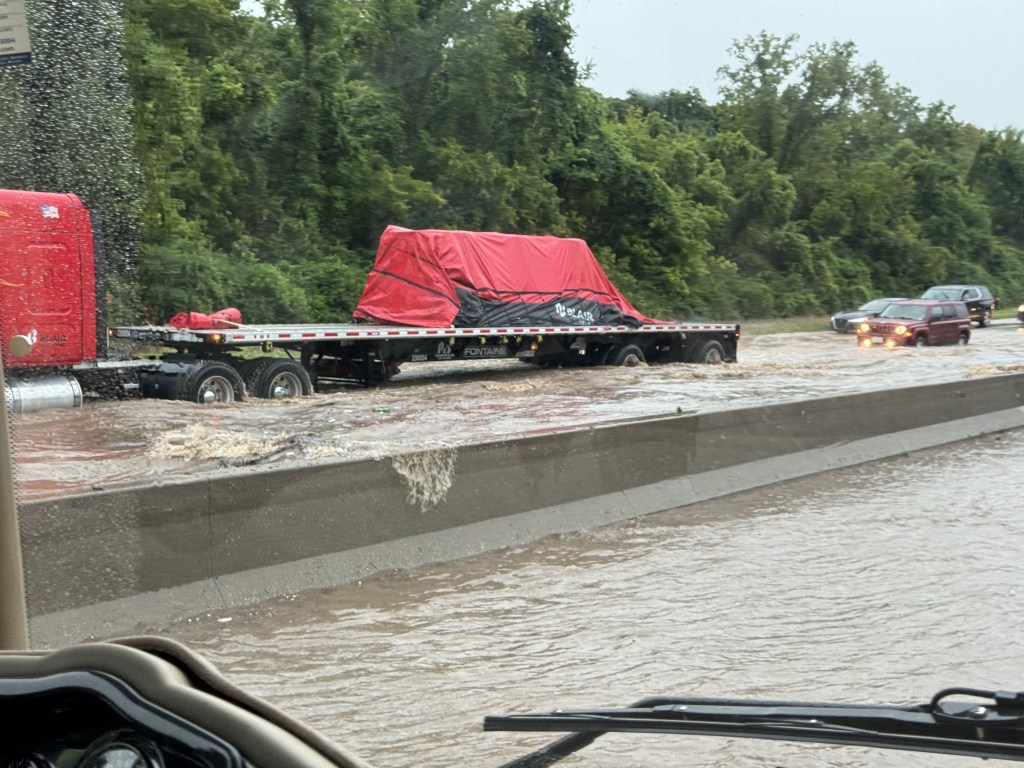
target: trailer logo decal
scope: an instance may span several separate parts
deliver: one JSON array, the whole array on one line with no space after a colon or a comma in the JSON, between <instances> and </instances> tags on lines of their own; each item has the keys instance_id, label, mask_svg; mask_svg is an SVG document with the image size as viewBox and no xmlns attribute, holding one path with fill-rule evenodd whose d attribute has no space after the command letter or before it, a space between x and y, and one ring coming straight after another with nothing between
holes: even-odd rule
<instances>
[{"instance_id":1,"label":"trailer logo decal","mask_svg":"<svg viewBox=\"0 0 1024 768\"><path fill-rule=\"evenodd\" d=\"M507 346L496 345L498 346L468 347L463 350L463 358L490 358L509 357L509 351Z\"/></svg>"},{"instance_id":2,"label":"trailer logo decal","mask_svg":"<svg viewBox=\"0 0 1024 768\"><path fill-rule=\"evenodd\" d=\"M43 218L60 219L59 210L55 205L44 204L40 206L40 211Z\"/></svg>"},{"instance_id":3,"label":"trailer logo decal","mask_svg":"<svg viewBox=\"0 0 1024 768\"><path fill-rule=\"evenodd\" d=\"M592 325L596 319L594 313L577 307L566 306L560 302L555 305L555 310L559 317L575 319L588 325Z\"/></svg>"},{"instance_id":4,"label":"trailer logo decal","mask_svg":"<svg viewBox=\"0 0 1024 768\"><path fill-rule=\"evenodd\" d=\"M0 286L15 288L21 288L25 286L23 284L12 283L0 278Z\"/></svg>"}]
</instances>

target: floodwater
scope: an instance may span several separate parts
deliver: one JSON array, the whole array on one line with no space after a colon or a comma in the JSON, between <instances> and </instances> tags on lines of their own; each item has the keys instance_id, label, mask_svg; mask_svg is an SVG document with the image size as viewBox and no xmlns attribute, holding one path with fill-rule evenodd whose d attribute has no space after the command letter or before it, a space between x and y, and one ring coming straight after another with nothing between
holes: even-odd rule
<instances>
[{"instance_id":1,"label":"floodwater","mask_svg":"<svg viewBox=\"0 0 1024 768\"><path fill-rule=\"evenodd\" d=\"M357 583L145 630L171 635L198 650L233 680L321 731L380 768L499 765L551 740L547 735L482 733L483 715L571 707L622 706L650 694L917 704L949 686L1024 690L1024 613L1024 517L1022 513L1024 430L777 485L596 530L560 536L447 564L377 575ZM257 401L210 408L160 401L91 404L84 409L16 416L15 438L22 498L37 498L176 473L198 474L238 463L366 456L628 419L756 405L881 388L1005 374L1024 370L1024 333L1008 324L978 331L969 346L902 350L858 349L852 339L827 332L745 339L736 365L540 370L514 362L411 369L385 389L340 391L286 404ZM564 765L627 768L634 766L976 766L977 760L847 748L690 737L606 736Z\"/></svg>"},{"instance_id":2,"label":"floodwater","mask_svg":"<svg viewBox=\"0 0 1024 768\"><path fill-rule=\"evenodd\" d=\"M711 366L681 364L624 368L539 369L513 360L408 365L389 385L373 389L347 388L286 403L256 400L213 406L167 401L91 402L79 409L16 415L13 426L20 498L26 501L152 481L176 475L194 476L236 466L367 458L635 419L760 405L874 389L982 377L1024 370L1024 330L1014 321L975 331L969 346L887 350L858 348L852 337L831 332L767 335L741 339L738 364Z\"/></svg>"},{"instance_id":3,"label":"floodwater","mask_svg":"<svg viewBox=\"0 0 1024 768\"><path fill-rule=\"evenodd\" d=\"M236 613L230 611L159 629L194 647L233 680L303 720L378 767L499 766L558 735L482 733L483 715L577 707L624 706L648 694L918 704L947 686L1024 691L1024 556L1024 473L1019 472L1024 433L1020 431L782 484L587 532L551 537L533 544L434 567L384 574L341 588L299 595ZM977 759L850 748L675 736L617 735L604 737L564 765L626 768L633 766L977 766Z\"/></svg>"}]
</instances>

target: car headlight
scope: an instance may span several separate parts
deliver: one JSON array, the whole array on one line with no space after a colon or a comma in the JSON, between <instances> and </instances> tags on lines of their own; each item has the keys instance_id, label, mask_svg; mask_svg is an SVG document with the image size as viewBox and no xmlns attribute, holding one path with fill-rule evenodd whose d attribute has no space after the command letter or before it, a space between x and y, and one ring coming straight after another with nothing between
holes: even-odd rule
<instances>
[{"instance_id":1,"label":"car headlight","mask_svg":"<svg viewBox=\"0 0 1024 768\"><path fill-rule=\"evenodd\" d=\"M894 330L895 335L907 335L907 329L905 325L898 325Z\"/></svg>"},{"instance_id":2,"label":"car headlight","mask_svg":"<svg viewBox=\"0 0 1024 768\"><path fill-rule=\"evenodd\" d=\"M1020 313L1024 312L1024 304L1022 304L1018 306L1018 312Z\"/></svg>"},{"instance_id":3,"label":"car headlight","mask_svg":"<svg viewBox=\"0 0 1024 768\"><path fill-rule=\"evenodd\" d=\"M869 324L865 322L861 322L857 329L859 333L867 333L871 330Z\"/></svg>"}]
</instances>

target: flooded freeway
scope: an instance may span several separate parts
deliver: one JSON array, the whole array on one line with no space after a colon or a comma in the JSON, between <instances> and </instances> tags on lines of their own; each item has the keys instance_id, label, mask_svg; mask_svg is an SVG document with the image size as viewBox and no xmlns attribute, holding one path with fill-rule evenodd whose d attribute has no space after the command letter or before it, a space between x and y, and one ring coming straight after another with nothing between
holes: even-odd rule
<instances>
[{"instance_id":1,"label":"flooded freeway","mask_svg":"<svg viewBox=\"0 0 1024 768\"><path fill-rule=\"evenodd\" d=\"M230 606L179 624L141 627L140 631L168 634L196 648L235 681L306 721L378 766L496 766L546 741L544 736L481 733L483 715L573 706L618 706L652 694L920 703L948 685L1024 690L1021 613L1015 608L1024 591L1024 519L1018 510L1024 479L1017 470L1024 434L1009 433L771 486L586 532L567 534L442 565L387 571L345 586L296 594L242 609ZM75 411L19 415L15 435L23 497L39 497L175 474L198 474L245 462L265 463L382 455L391 450L446 445L676 413L692 413L875 389L998 375L1024 370L1024 335L1010 324L978 331L970 346L900 350L859 350L851 339L826 332L746 339L738 365L544 370L511 363L406 372L388 388L330 393L288 404L255 402L211 408L155 401L97 404ZM616 735L565 762L566 766L901 765L968 765L968 760L722 740Z\"/></svg>"},{"instance_id":2,"label":"flooded freeway","mask_svg":"<svg viewBox=\"0 0 1024 768\"><path fill-rule=\"evenodd\" d=\"M711 366L681 364L630 368L539 369L514 361L410 365L387 386L372 389L348 388L285 403L257 400L207 407L176 401L140 400L90 403L82 409L17 415L13 424L20 496L27 501L179 476L194 476L226 467L380 457L417 449L450 447L499 438L548 433L583 426L686 413L772 404L800 399L997 375L1024 370L1024 332L1015 321L1004 323L976 330L969 346L887 350L857 348L852 337L828 332L754 336L741 340L738 364Z\"/></svg>"},{"instance_id":3,"label":"flooded freeway","mask_svg":"<svg viewBox=\"0 0 1024 768\"><path fill-rule=\"evenodd\" d=\"M190 644L237 681L328 734L378 766L497 766L548 741L544 735L481 733L483 715L585 706L622 706L650 694L919 703L946 686L1024 690L1024 620L1018 606L1024 595L1024 475L1017 470L1024 447L1024 434L1018 432L782 484L589 532L566 535L449 564L385 574L337 589L298 595L241 612L227 610L172 627L154 627ZM977 766L973 759L705 738L621 735L605 738L563 764L624 768L630 766Z\"/></svg>"}]
</instances>

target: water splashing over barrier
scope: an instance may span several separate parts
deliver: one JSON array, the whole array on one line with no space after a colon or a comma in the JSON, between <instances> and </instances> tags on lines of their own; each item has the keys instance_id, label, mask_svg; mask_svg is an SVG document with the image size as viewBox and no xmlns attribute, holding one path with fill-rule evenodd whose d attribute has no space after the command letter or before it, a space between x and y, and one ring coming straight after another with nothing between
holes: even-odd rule
<instances>
[{"instance_id":1,"label":"water splashing over barrier","mask_svg":"<svg viewBox=\"0 0 1024 768\"><path fill-rule=\"evenodd\" d=\"M399 455L392 458L392 466L405 482L408 488L408 500L411 505L419 505L421 512L426 512L445 499L453 481L457 454L456 449L452 447L443 447L412 453Z\"/></svg>"}]
</instances>

